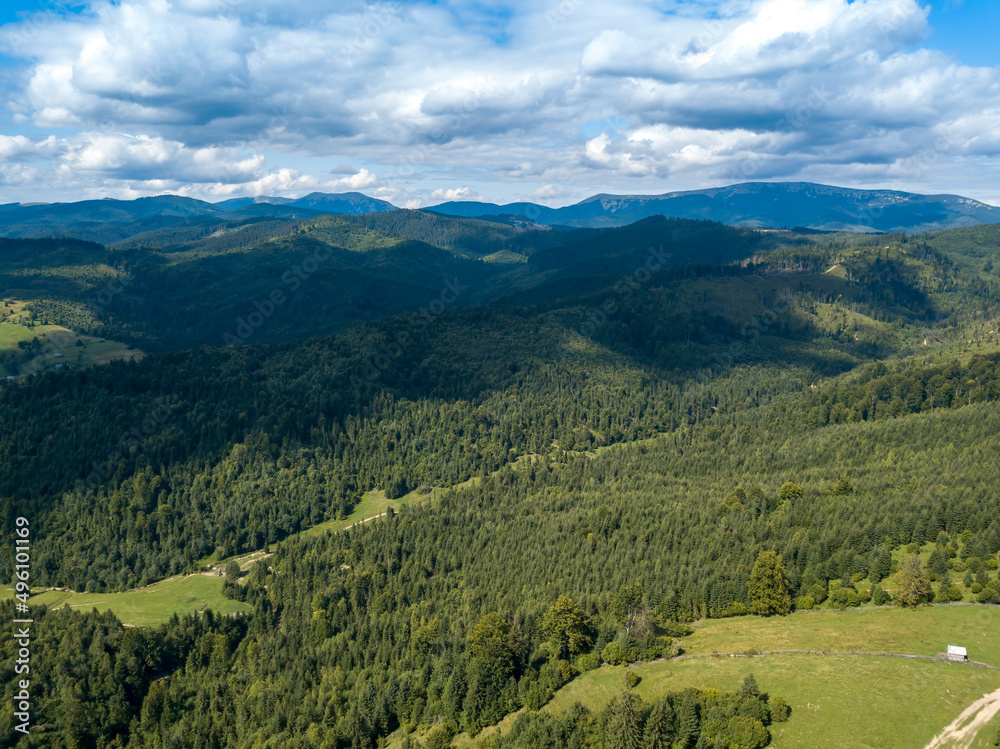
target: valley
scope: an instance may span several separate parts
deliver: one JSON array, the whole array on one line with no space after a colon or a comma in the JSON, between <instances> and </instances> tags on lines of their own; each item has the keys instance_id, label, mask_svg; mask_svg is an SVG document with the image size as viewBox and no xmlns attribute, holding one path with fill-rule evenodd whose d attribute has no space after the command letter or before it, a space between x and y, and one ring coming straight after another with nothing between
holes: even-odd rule
<instances>
[{"instance_id":1,"label":"valley","mask_svg":"<svg viewBox=\"0 0 1000 749\"><path fill-rule=\"evenodd\" d=\"M809 737L839 730L845 746L923 746L998 683L989 669L838 653L884 652L932 657L955 639L977 660L999 666L991 633L1000 598L995 453L1000 432L999 233L995 225L922 234L768 232L660 217L619 228L562 230L404 211L353 216L207 221L192 232L183 222L103 245L82 238L4 239L0 273L10 288L33 266L31 293L9 298L8 316L34 315L29 332L55 336L43 323L72 332L74 349L121 346L134 360L47 370L0 386L0 494L7 518L32 517L32 613L37 617L39 672L72 676L95 716L73 725L56 675L39 682L40 736L75 732L86 742L163 742L193 699L214 704L185 729L220 745L537 747L537 732L580 731L590 741L624 708L646 721L655 704L698 703L700 733L759 729L718 715L748 709L775 746L811 746ZM785 599L776 616L747 616L759 604L749 585L765 551L777 555ZM781 711L735 695L749 672L792 707L788 722L771 721ZM108 657L70 662L60 631ZM567 641L549 623L562 606L581 624ZM686 655L768 653L754 658L673 658L678 648ZM641 679L622 698L623 663ZM122 673L122 693L112 692L107 673ZM219 575L235 563L240 580Z\"/></svg>"}]
</instances>

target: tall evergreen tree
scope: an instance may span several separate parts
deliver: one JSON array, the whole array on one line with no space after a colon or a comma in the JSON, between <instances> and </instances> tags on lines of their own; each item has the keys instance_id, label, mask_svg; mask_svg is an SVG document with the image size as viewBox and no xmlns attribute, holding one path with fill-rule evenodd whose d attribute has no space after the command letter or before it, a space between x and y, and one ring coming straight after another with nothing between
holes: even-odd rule
<instances>
[{"instance_id":1,"label":"tall evergreen tree","mask_svg":"<svg viewBox=\"0 0 1000 749\"><path fill-rule=\"evenodd\" d=\"M674 712L669 702L662 697L654 705L646 721L642 749L672 749L675 735L674 723L675 719Z\"/></svg>"},{"instance_id":2,"label":"tall evergreen tree","mask_svg":"<svg viewBox=\"0 0 1000 749\"><path fill-rule=\"evenodd\" d=\"M638 697L629 689L623 689L611 704L609 719L605 731L604 749L643 749L643 732Z\"/></svg>"},{"instance_id":3,"label":"tall evergreen tree","mask_svg":"<svg viewBox=\"0 0 1000 749\"><path fill-rule=\"evenodd\" d=\"M676 741L684 749L690 747L694 742L699 730L699 720L697 706L695 702L692 690L686 690L683 697L678 711Z\"/></svg>"}]
</instances>

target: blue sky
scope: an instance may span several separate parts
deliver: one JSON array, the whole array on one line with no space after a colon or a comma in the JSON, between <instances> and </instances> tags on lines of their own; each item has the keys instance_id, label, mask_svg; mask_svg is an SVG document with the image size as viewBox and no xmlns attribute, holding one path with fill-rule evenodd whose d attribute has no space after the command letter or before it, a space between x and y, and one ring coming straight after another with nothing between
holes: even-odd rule
<instances>
[{"instance_id":1,"label":"blue sky","mask_svg":"<svg viewBox=\"0 0 1000 749\"><path fill-rule=\"evenodd\" d=\"M9 3L0 12L0 202L141 196L169 192L217 201L240 195L284 195L355 190L413 207L454 199L532 200L560 206L599 192L658 193L756 180L813 181L847 186L958 193L1000 205L1000 54L993 40L1000 34L1000 3L982 0L691 0L557 0L361 2L357 0L289 3L285 0L125 0Z\"/></svg>"}]
</instances>

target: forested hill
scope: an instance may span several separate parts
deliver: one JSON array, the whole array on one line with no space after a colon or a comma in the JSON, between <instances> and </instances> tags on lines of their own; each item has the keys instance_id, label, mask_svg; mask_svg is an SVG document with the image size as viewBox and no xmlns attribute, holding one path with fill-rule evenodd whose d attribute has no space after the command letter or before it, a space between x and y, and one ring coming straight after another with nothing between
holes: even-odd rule
<instances>
[{"instance_id":1,"label":"forested hill","mask_svg":"<svg viewBox=\"0 0 1000 749\"><path fill-rule=\"evenodd\" d=\"M614 283L617 275L645 266L653 270L699 262L744 261L758 251L805 241L797 235L771 237L706 222L652 219L621 229L563 232L511 228L417 213L409 219L353 221L345 217L323 217L305 221L249 220L151 232L108 246L68 239L0 239L0 288L6 298L27 302L29 324L59 324L88 334L126 342L148 352L242 343L259 344L341 332L362 322L444 305L449 308L473 306L559 279L591 277L603 288Z\"/></svg>"},{"instance_id":2,"label":"forested hill","mask_svg":"<svg viewBox=\"0 0 1000 749\"><path fill-rule=\"evenodd\" d=\"M33 584L102 592L126 589L196 568L197 561L270 547L276 553L227 591L253 607L249 617L176 619L157 630L126 631L111 617L60 610L38 613L37 741L85 746L373 747L399 729L476 730L523 706L539 707L573 675L598 665L671 655L690 620L747 613L751 572L762 551L782 558L791 601L804 608L866 576L877 584L893 571L893 555L902 545L938 542L941 556L959 557L985 603L1000 585L988 564L1000 551L994 454L1000 446L997 232L886 237L775 235L665 220L579 236L579 272L572 257L542 265L569 247L549 232L518 254L532 229L489 234L522 258L487 278L475 303L425 306L426 314L391 315L330 335L161 352L137 362L56 371L0 385L0 499L5 533L20 514L32 517ZM461 232L486 229L448 225L447 243L420 219L414 229L315 219L248 247L128 250L137 263L114 273L169 273L171 267L241 267L254 279L258 253L324 247L373 259L363 272L404 272L413 256L489 266L460 245ZM295 535L301 530L348 513L366 490L428 497L433 486L439 499L340 534ZM92 290L83 272L26 273L25 245L12 245L5 273L49 294L51 309L69 309L75 283ZM96 267L107 247L55 241L38 268ZM124 308L120 324L165 342L171 324ZM669 232L676 261L650 264L649 235ZM692 693L669 700L670 710L709 714L711 696ZM771 708L746 701L762 728ZM10 734L9 699L0 710L0 730ZM694 723L687 739L721 729ZM696 256L707 237L715 247L712 259ZM3 548L0 569L10 577L10 549Z\"/></svg>"},{"instance_id":3,"label":"forested hill","mask_svg":"<svg viewBox=\"0 0 1000 749\"><path fill-rule=\"evenodd\" d=\"M911 367L899 356L963 357L996 344L997 286L988 235L980 233L973 249L959 253L951 236L804 240L797 236L736 266L639 264L636 271L617 276L559 277L486 307L441 305L417 315L385 318L332 338L168 353L133 363L25 378L0 390L3 444L0 450L0 491L9 525L16 507L30 507L52 532L41 582L102 590L134 586L173 574L216 550L223 556L259 548L313 524L348 512L364 491L377 486L393 497L424 485L447 486L492 473L525 454L556 455L650 437L764 406L774 397L797 397L794 413L811 415L802 426L857 421L989 399L992 371L959 358L945 370L927 370L905 387L861 365L888 360L889 372ZM737 241L736 256L767 243L722 226L666 223L676 236L664 246L695 248L704 239ZM37 264L42 268L74 267L104 250L95 245L55 243ZM640 241L664 226L642 224L618 231L608 262L616 267L628 253L650 253ZM315 244L332 233L359 239L343 222L323 222L298 231ZM580 247L580 257L596 257L605 235L596 231ZM412 256L413 240L402 238L393 246L404 265ZM391 235L363 233L359 238L371 244ZM24 258L8 252L9 269ZM882 382L872 396L864 382Z\"/></svg>"}]
</instances>

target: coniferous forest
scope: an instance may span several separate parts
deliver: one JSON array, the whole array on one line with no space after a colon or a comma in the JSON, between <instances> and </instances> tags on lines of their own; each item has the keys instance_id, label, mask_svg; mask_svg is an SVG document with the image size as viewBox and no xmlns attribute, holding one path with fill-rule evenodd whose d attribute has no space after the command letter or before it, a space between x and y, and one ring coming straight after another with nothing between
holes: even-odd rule
<instances>
[{"instance_id":1,"label":"coniferous forest","mask_svg":"<svg viewBox=\"0 0 1000 749\"><path fill-rule=\"evenodd\" d=\"M263 550L267 556L226 578L225 595L248 605L246 616L176 615L157 627L127 628L109 612L33 607L33 731L27 738L14 734L13 682L5 686L0 735L17 747L307 747L373 749L391 740L436 749L464 732L492 747L764 747L793 710L779 690L748 677L736 692L687 688L645 701L624 681L601 710L578 705L563 715L540 711L567 683L600 667L676 657L700 621L741 616L778 616L823 605L928 605L970 592L975 605L999 605L1000 481L1000 228L993 226L916 235L765 232L655 217L624 228L565 231L400 211L360 217L252 220L83 237L2 240L0 273L27 322L123 341L148 353L139 361L22 369L47 343L2 353L9 377L0 387L0 517L10 538L21 516L32 522L32 586L113 595L202 570L205 563ZM345 519L373 490L408 503L379 519L337 532L302 533L321 523ZM277 289L286 297L255 327L249 318ZM926 571L898 560L934 543ZM4 579L14 576L13 546L0 553ZM224 345L241 320L257 332ZM4 639L0 655L12 673L14 643ZM483 732L521 710L505 732ZM16 618L10 598L0 601L3 617Z\"/></svg>"}]
</instances>

